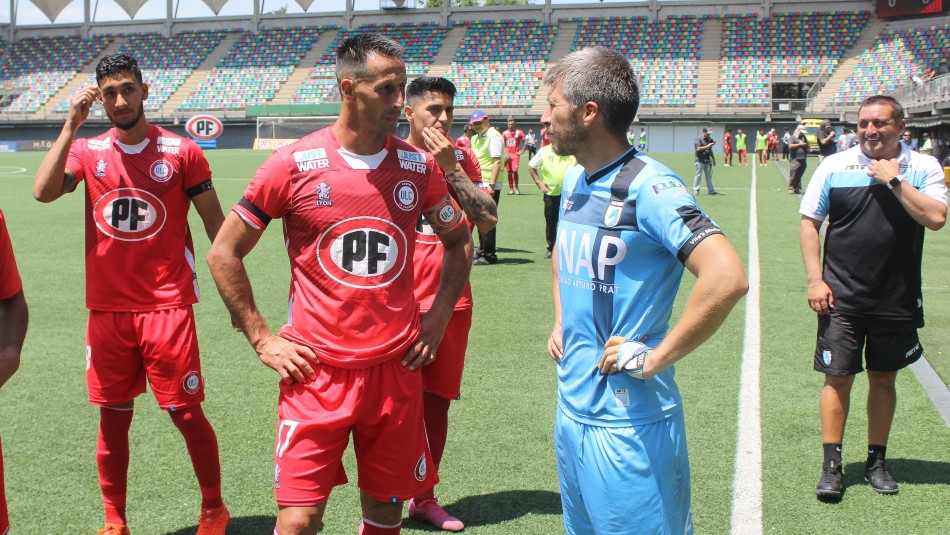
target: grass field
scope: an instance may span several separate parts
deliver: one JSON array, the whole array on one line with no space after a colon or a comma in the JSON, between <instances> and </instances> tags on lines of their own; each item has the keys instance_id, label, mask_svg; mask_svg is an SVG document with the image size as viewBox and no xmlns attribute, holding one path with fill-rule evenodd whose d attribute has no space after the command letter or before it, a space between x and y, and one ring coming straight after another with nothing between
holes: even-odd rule
<instances>
[{"instance_id":1,"label":"grass field","mask_svg":"<svg viewBox=\"0 0 950 535\"><path fill-rule=\"evenodd\" d=\"M910 371L899 374L899 406L889 447L889 467L902 486L899 495L883 498L861 482L866 428L864 412L865 380L856 381L852 414L845 441L846 496L840 504L822 504L813 497L821 460L818 397L822 377L811 370L815 321L805 302L805 282L798 246L798 196L788 195L779 171L772 165L758 170L758 237L761 259L761 373L764 533L950 533L950 433ZM437 490L445 509L467 522L466 534L563 534L552 440L555 393L554 366L543 349L551 326L550 269L544 253L542 202L526 171L522 173L522 196L502 196L498 236L501 264L472 269L476 309L461 400L452 405L449 441ZM0 392L0 421L11 523L17 535L94 533L103 522L94 458L98 412L86 402L84 371L83 197L76 193L47 206L32 201L31 180L42 153L0 154L0 205L6 214L31 310L31 322L20 371ZM206 410L219 435L225 500L233 514L230 534L270 534L276 509L272 492L277 375L260 364L243 337L230 329L228 317L203 262L198 265L203 301L195 307L207 390ZM685 402L693 480L693 505L697 532L729 533L737 426L736 415L745 320L742 302L716 336L676 367ZM128 514L135 534L194 534L200 499L182 439L150 396L142 396L133 425ZM950 375L950 284L944 270L950 258L950 231L928 233L924 269L925 300L928 324L921 334L929 358L946 382ZM274 224L247 261L258 302L272 328L278 328L286 313L288 268L279 225ZM700 197L700 203L723 228L743 259L747 259L751 168L715 168L718 197ZM240 197L253 171L268 155L249 151L208 151L219 196L227 207ZM353 482L334 491L327 512L324 533L354 533L359 517L353 454L347 453L347 466ZM656 157L691 181L692 156L661 154ZM193 213L198 258L203 258L208 245ZM407 519L404 534L434 531ZM680 309L693 280L687 272L676 311ZM809 161L808 177L818 161Z\"/></svg>"}]
</instances>

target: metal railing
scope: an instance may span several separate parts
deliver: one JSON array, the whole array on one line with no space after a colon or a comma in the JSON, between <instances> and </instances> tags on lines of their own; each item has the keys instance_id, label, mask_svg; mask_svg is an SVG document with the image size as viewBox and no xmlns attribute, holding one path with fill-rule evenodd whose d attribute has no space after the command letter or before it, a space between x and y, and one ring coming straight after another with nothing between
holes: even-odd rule
<instances>
[{"instance_id":1,"label":"metal railing","mask_svg":"<svg viewBox=\"0 0 950 535\"><path fill-rule=\"evenodd\" d=\"M941 103L950 102L950 75L943 75L938 77L928 80L919 85L914 84L910 84L899 87L894 90L886 93L896 99L906 108L932 107L935 103Z\"/></svg>"}]
</instances>

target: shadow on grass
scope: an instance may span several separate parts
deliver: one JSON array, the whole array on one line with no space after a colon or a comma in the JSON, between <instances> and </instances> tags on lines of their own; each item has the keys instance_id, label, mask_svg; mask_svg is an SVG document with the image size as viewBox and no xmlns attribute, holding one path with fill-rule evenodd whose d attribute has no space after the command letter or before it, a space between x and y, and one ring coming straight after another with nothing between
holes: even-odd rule
<instances>
[{"instance_id":1,"label":"shadow on grass","mask_svg":"<svg viewBox=\"0 0 950 535\"><path fill-rule=\"evenodd\" d=\"M887 458L886 466L889 473L898 483L919 484L933 484L950 485L950 463L946 462L903 458ZM853 462L845 465L845 487L853 485L865 485L864 478L865 462Z\"/></svg>"},{"instance_id":2,"label":"shadow on grass","mask_svg":"<svg viewBox=\"0 0 950 535\"><path fill-rule=\"evenodd\" d=\"M227 530L228 535L252 535L269 534L273 532L276 520L276 516L249 516L245 517L232 517L228 525ZM195 535L197 531L197 526L195 526L167 533L166 535Z\"/></svg>"},{"instance_id":3,"label":"shadow on grass","mask_svg":"<svg viewBox=\"0 0 950 535\"><path fill-rule=\"evenodd\" d=\"M443 504L444 509L450 514L460 519L469 527L492 525L510 521L526 515L561 515L562 511L559 492L528 490L513 490L463 498L451 504ZM432 526L406 518L403 525L424 531L441 531Z\"/></svg>"},{"instance_id":4,"label":"shadow on grass","mask_svg":"<svg viewBox=\"0 0 950 535\"><path fill-rule=\"evenodd\" d=\"M509 491L466 497L451 504L444 504L445 511L460 519L468 526L478 526L493 525L513 520L526 515L560 515L562 512L559 492L528 490ZM228 535L258 535L264 533L268 534L273 531L276 518L272 516L249 516L245 517L231 517L227 531ZM406 516L404 510L404 526L424 531L441 531L432 526L414 521ZM197 526L166 533L166 535L195 535Z\"/></svg>"}]
</instances>

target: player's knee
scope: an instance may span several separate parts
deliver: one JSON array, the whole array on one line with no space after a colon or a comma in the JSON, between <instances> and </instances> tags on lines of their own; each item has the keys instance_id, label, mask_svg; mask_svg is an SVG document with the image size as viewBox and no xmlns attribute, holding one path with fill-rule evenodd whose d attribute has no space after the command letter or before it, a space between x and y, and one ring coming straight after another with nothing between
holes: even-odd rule
<instances>
[{"instance_id":1,"label":"player's knee","mask_svg":"<svg viewBox=\"0 0 950 535\"><path fill-rule=\"evenodd\" d=\"M277 523L276 532L282 535L311 535L317 533L321 524L319 514L309 508L288 508L280 511Z\"/></svg>"},{"instance_id":2,"label":"player's knee","mask_svg":"<svg viewBox=\"0 0 950 535\"><path fill-rule=\"evenodd\" d=\"M877 372L868 370L868 377L869 383L872 387L883 388L894 388L896 383L897 372Z\"/></svg>"},{"instance_id":3,"label":"player's knee","mask_svg":"<svg viewBox=\"0 0 950 535\"><path fill-rule=\"evenodd\" d=\"M176 426L187 426L199 422L203 414L200 406L193 406L182 409L172 410L169 411L169 415Z\"/></svg>"}]
</instances>

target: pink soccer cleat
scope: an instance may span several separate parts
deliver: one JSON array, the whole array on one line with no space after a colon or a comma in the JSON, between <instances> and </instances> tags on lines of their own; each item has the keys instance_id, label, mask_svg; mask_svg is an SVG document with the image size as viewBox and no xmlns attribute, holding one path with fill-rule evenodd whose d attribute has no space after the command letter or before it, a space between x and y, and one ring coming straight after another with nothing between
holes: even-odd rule
<instances>
[{"instance_id":1,"label":"pink soccer cleat","mask_svg":"<svg viewBox=\"0 0 950 535\"><path fill-rule=\"evenodd\" d=\"M433 525L435 527L447 531L459 531L463 530L465 526L461 521L447 513L437 502L437 500L433 499L423 501L417 504L414 500L410 500L408 511L409 517L415 520Z\"/></svg>"}]
</instances>

